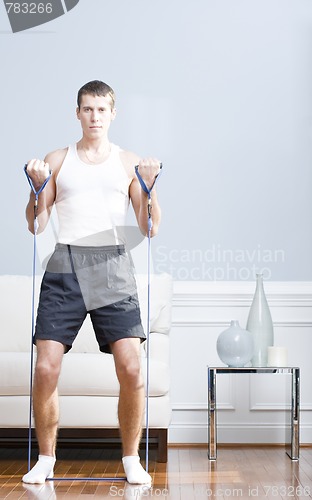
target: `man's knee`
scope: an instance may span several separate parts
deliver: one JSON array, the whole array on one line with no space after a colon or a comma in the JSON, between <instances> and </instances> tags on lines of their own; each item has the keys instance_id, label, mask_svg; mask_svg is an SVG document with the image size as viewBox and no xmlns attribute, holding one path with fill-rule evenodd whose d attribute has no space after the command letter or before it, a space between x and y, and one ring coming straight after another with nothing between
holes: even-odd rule
<instances>
[{"instance_id":1,"label":"man's knee","mask_svg":"<svg viewBox=\"0 0 312 500\"><path fill-rule=\"evenodd\" d=\"M139 389L143 387L143 379L141 370L141 366L139 360L134 359L129 362L120 364L117 369L117 375L121 386L126 386L130 389Z\"/></svg>"},{"instance_id":2,"label":"man's knee","mask_svg":"<svg viewBox=\"0 0 312 500\"><path fill-rule=\"evenodd\" d=\"M57 384L61 369L61 359L58 357L48 356L44 356L40 355L37 359L35 370L35 379L36 383L43 383L50 386Z\"/></svg>"},{"instance_id":3,"label":"man's knee","mask_svg":"<svg viewBox=\"0 0 312 500\"><path fill-rule=\"evenodd\" d=\"M58 342L50 341L37 341L37 358L35 370L35 377L44 380L49 381L53 380L58 379L61 369L62 360L64 352L64 346Z\"/></svg>"},{"instance_id":4,"label":"man's knee","mask_svg":"<svg viewBox=\"0 0 312 500\"><path fill-rule=\"evenodd\" d=\"M54 377L52 378L59 376L60 370L60 365L57 363L52 362L49 360L41 360L36 363L36 365L35 370L37 375L43 378L47 378Z\"/></svg>"},{"instance_id":5,"label":"man's knee","mask_svg":"<svg viewBox=\"0 0 312 500\"><path fill-rule=\"evenodd\" d=\"M58 364L52 363L48 360L42 360L36 363L35 374L35 380L36 384L43 384L47 387L52 385L56 387L60 373L60 367Z\"/></svg>"}]
</instances>

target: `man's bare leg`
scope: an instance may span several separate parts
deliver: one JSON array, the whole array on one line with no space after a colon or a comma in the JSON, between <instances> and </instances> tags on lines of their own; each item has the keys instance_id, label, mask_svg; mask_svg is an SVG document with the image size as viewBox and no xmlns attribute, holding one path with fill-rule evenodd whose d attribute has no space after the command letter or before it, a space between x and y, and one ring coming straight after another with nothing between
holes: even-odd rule
<instances>
[{"instance_id":1,"label":"man's bare leg","mask_svg":"<svg viewBox=\"0 0 312 500\"><path fill-rule=\"evenodd\" d=\"M143 468L140 463L138 452L142 428L142 421L144 409L144 384L141 371L140 354L140 339L136 338L127 338L118 341L111 345L112 352L114 356L117 376L120 384L120 390L118 410L118 414L123 450L123 464L128 482L135 484L146 484L151 482L151 478Z\"/></svg>"},{"instance_id":2,"label":"man's bare leg","mask_svg":"<svg viewBox=\"0 0 312 500\"><path fill-rule=\"evenodd\" d=\"M59 413L57 386L59 376L64 352L64 346L58 342L47 340L37 340L37 359L34 378L33 391L33 406L36 430L36 434L39 445L39 458L33 469L23 476L23 482L40 484L45 482L46 479L53 476L53 470L55 462L55 453Z\"/></svg>"}]
</instances>

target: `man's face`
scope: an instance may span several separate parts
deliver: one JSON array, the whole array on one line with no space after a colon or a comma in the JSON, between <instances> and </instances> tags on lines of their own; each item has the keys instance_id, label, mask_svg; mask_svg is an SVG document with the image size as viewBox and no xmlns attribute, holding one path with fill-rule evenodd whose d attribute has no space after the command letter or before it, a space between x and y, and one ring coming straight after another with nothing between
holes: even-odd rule
<instances>
[{"instance_id":1,"label":"man's face","mask_svg":"<svg viewBox=\"0 0 312 500\"><path fill-rule=\"evenodd\" d=\"M87 94L82 96L80 108L77 108L77 117L80 121L84 134L90 137L99 137L106 134L112 121L115 117L116 113L116 109L112 107L112 102L110 96L94 96Z\"/></svg>"}]
</instances>

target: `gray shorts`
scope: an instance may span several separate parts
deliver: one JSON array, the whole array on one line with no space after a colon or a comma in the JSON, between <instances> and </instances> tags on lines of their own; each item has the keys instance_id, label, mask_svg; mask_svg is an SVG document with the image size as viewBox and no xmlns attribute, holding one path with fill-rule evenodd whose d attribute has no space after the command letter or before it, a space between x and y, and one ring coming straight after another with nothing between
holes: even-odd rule
<instances>
[{"instance_id":1,"label":"gray shorts","mask_svg":"<svg viewBox=\"0 0 312 500\"><path fill-rule=\"evenodd\" d=\"M99 347L102 352L111 352L110 344L121 339L131 337L137 337L144 341L145 335L142 326L133 265L131 260L124 246L85 247L57 244L54 252L48 262L41 286L34 341L38 339L53 340L60 342L66 347L66 352L70 349L88 313L91 319Z\"/></svg>"}]
</instances>

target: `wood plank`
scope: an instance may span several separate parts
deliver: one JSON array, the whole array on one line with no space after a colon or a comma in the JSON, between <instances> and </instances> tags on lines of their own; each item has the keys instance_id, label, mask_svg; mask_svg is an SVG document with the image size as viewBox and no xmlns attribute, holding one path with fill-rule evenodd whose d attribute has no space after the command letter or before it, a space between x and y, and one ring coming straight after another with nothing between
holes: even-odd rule
<instances>
[{"instance_id":1,"label":"wood plank","mask_svg":"<svg viewBox=\"0 0 312 500\"><path fill-rule=\"evenodd\" d=\"M66 500L80 498L122 498L133 500L148 498L161 498L167 500L203 500L208 498L229 499L227 498L281 500L312 498L312 447L302 448L300 452L300 461L292 462L281 447L254 446L254 447L235 446L231 447L219 447L217 461L209 462L206 448L193 446L176 446L168 449L168 463L158 463L156 450L150 451L149 464L149 471L153 479L152 489L148 491L137 486L132 486L123 481L48 481L43 485L23 485L20 478L27 470L27 449L0 449L0 499L17 500L17 499ZM58 477L85 477L102 478L110 476L123 476L120 449L83 448L59 449L55 472ZM142 451L142 462L146 459ZM34 454L32 463L36 458Z\"/></svg>"}]
</instances>

